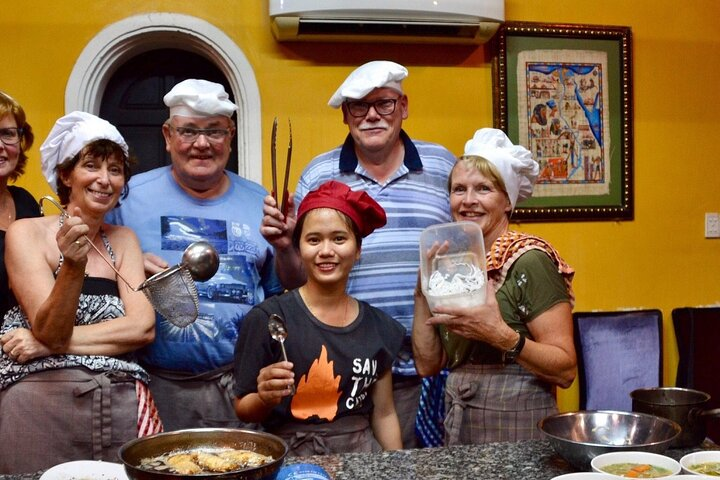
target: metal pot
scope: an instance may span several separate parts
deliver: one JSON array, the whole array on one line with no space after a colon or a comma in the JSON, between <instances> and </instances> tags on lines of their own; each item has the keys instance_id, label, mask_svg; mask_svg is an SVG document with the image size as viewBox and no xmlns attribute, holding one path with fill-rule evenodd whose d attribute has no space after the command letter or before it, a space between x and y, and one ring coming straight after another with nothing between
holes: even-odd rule
<instances>
[{"instance_id":1,"label":"metal pot","mask_svg":"<svg viewBox=\"0 0 720 480\"><path fill-rule=\"evenodd\" d=\"M162 433L129 441L120 448L119 455L130 480L206 479L239 480L274 480L283 463L289 447L282 439L272 434L250 430L205 428L181 430ZM183 475L152 471L139 468L142 460L162 455L170 452L194 449L199 448L229 448L249 450L274 457L274 461L258 467L217 474Z\"/></svg>"},{"instance_id":2,"label":"metal pot","mask_svg":"<svg viewBox=\"0 0 720 480\"><path fill-rule=\"evenodd\" d=\"M680 388L666 387L664 388L648 388L638 389L631 392L633 411L651 414L667 418L676 422L682 427L682 433L671 443L672 448L698 446L706 437L706 417L720 417L720 409L704 409L710 399L710 395L702 391Z\"/></svg>"}]
</instances>

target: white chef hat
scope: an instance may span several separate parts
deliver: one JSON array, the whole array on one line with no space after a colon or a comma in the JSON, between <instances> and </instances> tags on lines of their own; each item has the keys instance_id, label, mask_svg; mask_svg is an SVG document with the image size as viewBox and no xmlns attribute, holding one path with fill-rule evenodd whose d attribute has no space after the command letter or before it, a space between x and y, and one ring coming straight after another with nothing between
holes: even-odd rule
<instances>
[{"instance_id":1,"label":"white chef hat","mask_svg":"<svg viewBox=\"0 0 720 480\"><path fill-rule=\"evenodd\" d=\"M402 80L408 76L408 70L403 66L394 62L388 61L371 61L359 67L353 71L331 97L327 104L333 108L339 108L346 99L362 99L376 88L391 88L402 94L403 92L401 85Z\"/></svg>"},{"instance_id":2,"label":"white chef hat","mask_svg":"<svg viewBox=\"0 0 720 480\"><path fill-rule=\"evenodd\" d=\"M472 139L466 142L464 155L473 155L480 156L491 162L498 170L504 182L513 210L518 201L522 201L532 195L533 187L539 173L539 165L532 157L531 152L521 145L514 145L502 130L490 128L483 128L476 131Z\"/></svg>"},{"instance_id":3,"label":"white chef hat","mask_svg":"<svg viewBox=\"0 0 720 480\"><path fill-rule=\"evenodd\" d=\"M89 113L80 111L74 111L57 120L46 139L40 148L42 172L52 189L57 193L57 166L71 159L81 151L86 145L97 140L104 139L112 141L119 145L127 157L128 153L128 145L116 127L107 121Z\"/></svg>"},{"instance_id":4,"label":"white chef hat","mask_svg":"<svg viewBox=\"0 0 720 480\"><path fill-rule=\"evenodd\" d=\"M230 117L237 110L237 106L229 100L229 95L221 84L197 79L187 79L174 86L163 98L165 105L169 107L171 117L177 115L195 117L208 117L220 115Z\"/></svg>"}]
</instances>

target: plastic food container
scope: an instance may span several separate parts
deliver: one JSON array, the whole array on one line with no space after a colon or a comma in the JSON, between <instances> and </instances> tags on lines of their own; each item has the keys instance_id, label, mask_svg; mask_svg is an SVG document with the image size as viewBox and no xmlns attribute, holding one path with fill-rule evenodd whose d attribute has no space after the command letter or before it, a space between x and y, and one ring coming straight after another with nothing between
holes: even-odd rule
<instances>
[{"instance_id":1,"label":"plastic food container","mask_svg":"<svg viewBox=\"0 0 720 480\"><path fill-rule=\"evenodd\" d=\"M421 287L432 311L439 306L462 307L471 307L485 303L487 278L483 236L481 228L476 223L464 221L434 225L427 228L421 233L420 242L421 272Z\"/></svg>"}]
</instances>

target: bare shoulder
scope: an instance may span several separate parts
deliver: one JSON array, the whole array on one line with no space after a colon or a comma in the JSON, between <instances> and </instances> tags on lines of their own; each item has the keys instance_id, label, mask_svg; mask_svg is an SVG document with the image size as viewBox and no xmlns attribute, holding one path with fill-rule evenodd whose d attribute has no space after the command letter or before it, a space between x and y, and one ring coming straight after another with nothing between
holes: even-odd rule
<instances>
[{"instance_id":1,"label":"bare shoulder","mask_svg":"<svg viewBox=\"0 0 720 480\"><path fill-rule=\"evenodd\" d=\"M18 219L9 226L5 239L5 259L8 265L12 264L15 269L19 268L18 263L32 271L38 270L41 258L50 265L57 261L59 254L56 238L59 222L58 215L48 217L38 217Z\"/></svg>"},{"instance_id":2,"label":"bare shoulder","mask_svg":"<svg viewBox=\"0 0 720 480\"><path fill-rule=\"evenodd\" d=\"M40 217L24 218L16 220L10 224L6 233L8 241L12 241L13 238L17 238L32 242L37 241L46 237L50 234L54 235L56 230L52 230L54 226L58 225L57 215L49 217Z\"/></svg>"},{"instance_id":3,"label":"bare shoulder","mask_svg":"<svg viewBox=\"0 0 720 480\"><path fill-rule=\"evenodd\" d=\"M138 244L138 240L137 237L132 229L126 226L108 224L104 224L103 229L111 243L119 243Z\"/></svg>"},{"instance_id":4,"label":"bare shoulder","mask_svg":"<svg viewBox=\"0 0 720 480\"><path fill-rule=\"evenodd\" d=\"M135 264L135 260L127 263L129 259L142 259L142 253L139 241L133 230L128 227L109 224L103 224L103 230L115 254L116 266L122 268L127 265Z\"/></svg>"}]
</instances>

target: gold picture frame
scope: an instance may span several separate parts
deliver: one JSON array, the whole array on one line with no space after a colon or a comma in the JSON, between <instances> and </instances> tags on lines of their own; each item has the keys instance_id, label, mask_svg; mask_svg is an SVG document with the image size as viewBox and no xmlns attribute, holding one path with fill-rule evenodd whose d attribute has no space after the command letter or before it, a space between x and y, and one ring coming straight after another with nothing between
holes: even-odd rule
<instances>
[{"instance_id":1,"label":"gold picture frame","mask_svg":"<svg viewBox=\"0 0 720 480\"><path fill-rule=\"evenodd\" d=\"M494 126L505 131L513 142L521 144L532 151L542 168L532 197L518 205L513 214L513 221L633 220L632 59L632 36L630 27L519 22L508 22L501 26L494 39L493 84L494 92Z\"/></svg>"}]
</instances>

